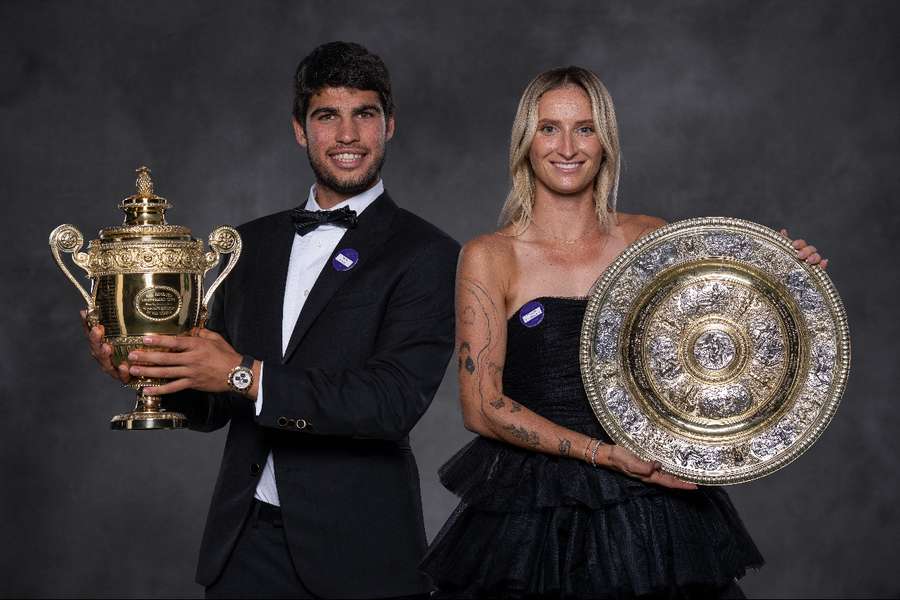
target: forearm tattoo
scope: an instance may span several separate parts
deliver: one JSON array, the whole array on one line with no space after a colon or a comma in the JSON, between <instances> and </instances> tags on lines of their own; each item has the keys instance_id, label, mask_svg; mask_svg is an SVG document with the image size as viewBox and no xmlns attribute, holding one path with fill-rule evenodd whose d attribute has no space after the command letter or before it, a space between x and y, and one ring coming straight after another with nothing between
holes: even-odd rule
<instances>
[{"instance_id":1,"label":"forearm tattoo","mask_svg":"<svg viewBox=\"0 0 900 600\"><path fill-rule=\"evenodd\" d=\"M540 443L539 434L535 431L526 429L524 426L508 425L503 428L510 433L512 437L520 441L527 446L532 447L539 447Z\"/></svg>"},{"instance_id":2,"label":"forearm tattoo","mask_svg":"<svg viewBox=\"0 0 900 600\"><path fill-rule=\"evenodd\" d=\"M471 357L471 350L469 342L463 342L460 344L459 355L459 369L461 373L465 369L470 375L474 373L475 369L475 364Z\"/></svg>"},{"instance_id":3,"label":"forearm tattoo","mask_svg":"<svg viewBox=\"0 0 900 600\"><path fill-rule=\"evenodd\" d=\"M458 352L458 363L461 385L466 386L476 394L482 407L489 407L495 411L506 409L503 414L516 413L521 411L523 406L495 391L502 388L502 367L491 358L499 349L501 320L502 314L486 289L480 282L467 278L459 278L459 321L467 326L475 328L483 335L483 342L476 343L469 340L460 340ZM528 447L537 448L542 445L538 432L516 423L503 423L502 428L511 438ZM569 452L571 445L567 440L565 454ZM559 452L563 454L563 446L561 442Z\"/></svg>"}]
</instances>

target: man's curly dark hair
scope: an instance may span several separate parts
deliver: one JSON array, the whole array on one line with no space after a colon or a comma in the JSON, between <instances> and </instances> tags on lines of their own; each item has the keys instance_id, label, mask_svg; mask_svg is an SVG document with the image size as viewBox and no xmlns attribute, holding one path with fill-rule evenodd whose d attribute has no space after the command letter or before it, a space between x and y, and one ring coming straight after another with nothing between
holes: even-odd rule
<instances>
[{"instance_id":1,"label":"man's curly dark hair","mask_svg":"<svg viewBox=\"0 0 900 600\"><path fill-rule=\"evenodd\" d=\"M361 90L370 90L378 93L386 119L393 115L394 109L389 73L381 58L371 53L362 45L348 42L335 41L318 46L298 64L294 81L295 91L293 114L298 123L305 127L305 120L310 98L325 87L346 87Z\"/></svg>"}]
</instances>

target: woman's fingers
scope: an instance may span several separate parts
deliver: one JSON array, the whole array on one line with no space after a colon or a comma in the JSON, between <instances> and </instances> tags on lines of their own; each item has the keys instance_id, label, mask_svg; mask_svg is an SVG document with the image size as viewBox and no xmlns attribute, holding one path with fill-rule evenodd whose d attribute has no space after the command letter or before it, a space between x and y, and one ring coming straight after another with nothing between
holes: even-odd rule
<instances>
[{"instance_id":1,"label":"woman's fingers","mask_svg":"<svg viewBox=\"0 0 900 600\"><path fill-rule=\"evenodd\" d=\"M657 461L645 461L627 449L617 445L612 445L610 453L611 465L627 475L632 476L642 481L673 489L690 490L696 490L698 485L680 479L671 474L661 470L661 463Z\"/></svg>"},{"instance_id":2,"label":"woman's fingers","mask_svg":"<svg viewBox=\"0 0 900 600\"><path fill-rule=\"evenodd\" d=\"M611 450L610 456L616 463L617 459L621 460L621 467L627 474L639 477L646 477L651 475L656 469L655 464L649 461L643 460L629 450L615 444Z\"/></svg>"},{"instance_id":3,"label":"woman's fingers","mask_svg":"<svg viewBox=\"0 0 900 600\"><path fill-rule=\"evenodd\" d=\"M649 477L645 479L645 481L666 487L676 489L691 490L695 490L698 486L695 484L679 479L672 475L663 471L654 471Z\"/></svg>"}]
</instances>

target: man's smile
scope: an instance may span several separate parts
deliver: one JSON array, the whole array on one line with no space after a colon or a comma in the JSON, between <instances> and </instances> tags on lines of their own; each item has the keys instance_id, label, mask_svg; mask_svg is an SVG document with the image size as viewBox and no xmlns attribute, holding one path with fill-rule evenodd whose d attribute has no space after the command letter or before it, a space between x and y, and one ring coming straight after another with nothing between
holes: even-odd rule
<instances>
[{"instance_id":1,"label":"man's smile","mask_svg":"<svg viewBox=\"0 0 900 600\"><path fill-rule=\"evenodd\" d=\"M346 170L352 170L361 166L368 153L361 150L338 150L340 151L329 152L328 156L331 160L338 168Z\"/></svg>"}]
</instances>

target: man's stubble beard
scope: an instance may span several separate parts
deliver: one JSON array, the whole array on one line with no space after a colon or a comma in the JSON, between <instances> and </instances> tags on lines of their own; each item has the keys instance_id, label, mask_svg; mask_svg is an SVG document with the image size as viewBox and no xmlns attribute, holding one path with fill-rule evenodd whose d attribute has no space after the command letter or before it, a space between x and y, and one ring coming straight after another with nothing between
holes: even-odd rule
<instances>
[{"instance_id":1,"label":"man's stubble beard","mask_svg":"<svg viewBox=\"0 0 900 600\"><path fill-rule=\"evenodd\" d=\"M317 183L330 189L342 195L355 196L369 189L378 179L386 157L386 148L382 150L381 155L377 157L370 168L359 178L347 181L342 181L336 178L323 163L318 160L307 146L307 152L309 163L314 173Z\"/></svg>"}]
</instances>

